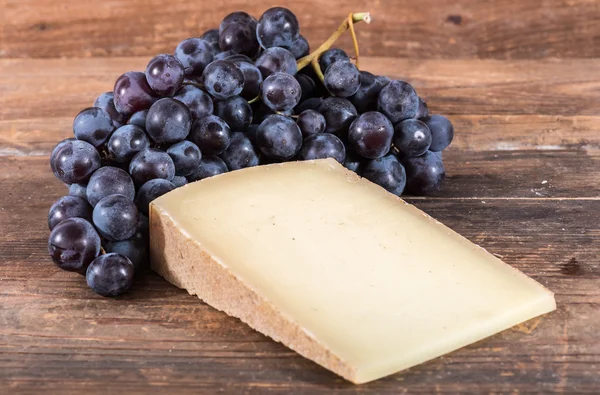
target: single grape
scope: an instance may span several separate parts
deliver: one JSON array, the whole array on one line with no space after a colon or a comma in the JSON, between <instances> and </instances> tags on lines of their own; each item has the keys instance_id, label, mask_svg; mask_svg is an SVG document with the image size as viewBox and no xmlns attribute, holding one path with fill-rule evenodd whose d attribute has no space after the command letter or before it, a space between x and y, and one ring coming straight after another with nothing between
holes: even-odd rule
<instances>
[{"instance_id":1,"label":"single grape","mask_svg":"<svg viewBox=\"0 0 600 395\"><path fill-rule=\"evenodd\" d=\"M224 100L230 97L238 95L242 92L244 84L244 76L240 69L232 63L222 60L218 60L209 64L204 70L202 75L205 88L212 96L220 100Z\"/></svg>"},{"instance_id":2,"label":"single grape","mask_svg":"<svg viewBox=\"0 0 600 395\"><path fill-rule=\"evenodd\" d=\"M432 135L428 127L425 123L415 119L406 119L396 125L394 129L395 131L393 142L396 148L403 154L407 156L419 156L424 154L430 147L432 140Z\"/></svg>"},{"instance_id":3,"label":"single grape","mask_svg":"<svg viewBox=\"0 0 600 395\"><path fill-rule=\"evenodd\" d=\"M223 101L217 102L215 110L216 115L225 121L230 127L231 131L242 131L252 122L253 116L253 112L251 107L246 100L239 96L235 96Z\"/></svg>"},{"instance_id":4,"label":"single grape","mask_svg":"<svg viewBox=\"0 0 600 395\"><path fill-rule=\"evenodd\" d=\"M299 59L306 56L310 53L310 47L308 41L300 34L299 37L291 43L287 49L293 54L296 59Z\"/></svg>"},{"instance_id":5,"label":"single grape","mask_svg":"<svg viewBox=\"0 0 600 395\"><path fill-rule=\"evenodd\" d=\"M173 185L177 188L187 184L188 182L185 176L174 176L173 180L172 181ZM195 168L194 172L196 170Z\"/></svg>"},{"instance_id":6,"label":"single grape","mask_svg":"<svg viewBox=\"0 0 600 395\"><path fill-rule=\"evenodd\" d=\"M232 25L246 25L250 26L252 30L256 31L257 24L257 20L252 16L245 12L241 11L237 11L229 14L223 19L219 26L218 32L220 34L227 28Z\"/></svg>"},{"instance_id":7,"label":"single grape","mask_svg":"<svg viewBox=\"0 0 600 395\"><path fill-rule=\"evenodd\" d=\"M213 101L209 95L201 89L193 85L183 85L177 92L173 98L182 102L187 106L191 114L193 120L194 120L213 113L214 109Z\"/></svg>"},{"instance_id":8,"label":"single grape","mask_svg":"<svg viewBox=\"0 0 600 395\"><path fill-rule=\"evenodd\" d=\"M394 132L393 124L382 114L378 112L368 112L361 115L353 121L349 129L348 136L348 140L350 144L357 153L362 156L369 159L374 159L381 158L389 152Z\"/></svg>"},{"instance_id":9,"label":"single grape","mask_svg":"<svg viewBox=\"0 0 600 395\"><path fill-rule=\"evenodd\" d=\"M302 145L302 134L296 123L290 118L277 114L268 116L260 125L257 131L257 147L267 157L277 160L286 160L295 156L299 151Z\"/></svg>"},{"instance_id":10,"label":"single grape","mask_svg":"<svg viewBox=\"0 0 600 395\"><path fill-rule=\"evenodd\" d=\"M209 156L218 155L225 151L230 144L231 132L227 123L222 119L215 115L207 115L195 121L192 128L189 138L192 142L196 144L203 154Z\"/></svg>"},{"instance_id":11,"label":"single grape","mask_svg":"<svg viewBox=\"0 0 600 395\"><path fill-rule=\"evenodd\" d=\"M87 186L83 184L72 184L70 185L69 186L69 196L73 196L78 197L84 199L87 203L87 199L86 190Z\"/></svg>"},{"instance_id":12,"label":"single grape","mask_svg":"<svg viewBox=\"0 0 600 395\"><path fill-rule=\"evenodd\" d=\"M124 240L130 238L136 232L138 221L138 211L132 200L128 197L121 195L109 195L100 200L95 206L93 212L93 223L101 236L109 240Z\"/></svg>"},{"instance_id":13,"label":"single grape","mask_svg":"<svg viewBox=\"0 0 600 395\"><path fill-rule=\"evenodd\" d=\"M391 154L381 158L368 161L365 165L361 175L374 183L379 185L388 191L398 196L400 196L404 190L407 181L406 172L403 166L393 154Z\"/></svg>"},{"instance_id":14,"label":"single grape","mask_svg":"<svg viewBox=\"0 0 600 395\"><path fill-rule=\"evenodd\" d=\"M314 134L321 133L325 131L326 123L325 119L323 115L317 111L309 109L302 112L298 117L296 122L300 129L304 138Z\"/></svg>"},{"instance_id":15,"label":"single grape","mask_svg":"<svg viewBox=\"0 0 600 395\"><path fill-rule=\"evenodd\" d=\"M342 50L338 48L331 48L322 53L319 59L320 70L324 73L326 72L330 65L339 61L342 62L350 62L350 59L346 53Z\"/></svg>"},{"instance_id":16,"label":"single grape","mask_svg":"<svg viewBox=\"0 0 600 395\"><path fill-rule=\"evenodd\" d=\"M171 96L181 87L184 77L185 72L184 67L180 61L174 56L166 54L160 54L151 59L147 66L145 74L149 85L157 94L164 96Z\"/></svg>"},{"instance_id":17,"label":"single grape","mask_svg":"<svg viewBox=\"0 0 600 395\"><path fill-rule=\"evenodd\" d=\"M228 148L220 155L229 170L237 170L248 167L257 166L259 163L259 159L249 138L245 136L245 134L241 132L236 132L231 135L231 142Z\"/></svg>"},{"instance_id":18,"label":"single grape","mask_svg":"<svg viewBox=\"0 0 600 395\"><path fill-rule=\"evenodd\" d=\"M409 193L416 195L429 195L439 190L445 177L445 170L441 156L436 152L427 151L424 155L417 157L405 157L402 159L407 175L407 183L406 188Z\"/></svg>"},{"instance_id":19,"label":"single grape","mask_svg":"<svg viewBox=\"0 0 600 395\"><path fill-rule=\"evenodd\" d=\"M171 146L167 149L167 153L172 159L174 163L176 176L187 176L191 174L196 170L200 163L202 156L200 149L193 143L186 140L187 141L182 141Z\"/></svg>"},{"instance_id":20,"label":"single grape","mask_svg":"<svg viewBox=\"0 0 600 395\"><path fill-rule=\"evenodd\" d=\"M73 137L62 140L58 143L53 149L50 156L50 166L54 174L57 170L55 165L56 165L57 160L56 159L58 154L59 154L63 147L69 146L72 141L78 141Z\"/></svg>"},{"instance_id":21,"label":"single grape","mask_svg":"<svg viewBox=\"0 0 600 395\"><path fill-rule=\"evenodd\" d=\"M148 110L143 110L135 113L131 116L127 122L127 124L131 125L135 125L145 130L146 128L146 120L148 112Z\"/></svg>"},{"instance_id":22,"label":"single grape","mask_svg":"<svg viewBox=\"0 0 600 395\"><path fill-rule=\"evenodd\" d=\"M409 118L414 118L417 113L419 106L419 99L417 94L412 86L404 81L394 80L385 85L380 92L378 100L378 109L389 118L392 123L396 123Z\"/></svg>"},{"instance_id":23,"label":"single grape","mask_svg":"<svg viewBox=\"0 0 600 395\"><path fill-rule=\"evenodd\" d=\"M185 104L175 99L167 98L162 98L153 104L150 108L147 116L146 125L146 129L151 139L157 143L172 143L180 141L186 138L190 131L192 123L192 118L190 112Z\"/></svg>"},{"instance_id":24,"label":"single grape","mask_svg":"<svg viewBox=\"0 0 600 395\"><path fill-rule=\"evenodd\" d=\"M91 221L92 219L92 208L85 199L75 196L64 196L58 199L51 207L48 214L48 224L50 231L58 224L66 219L74 217L81 218Z\"/></svg>"},{"instance_id":25,"label":"single grape","mask_svg":"<svg viewBox=\"0 0 600 395\"><path fill-rule=\"evenodd\" d=\"M108 138L115 128L113 122L113 121L108 113L102 109L97 107L92 107L82 110L75 118L73 124L73 130L76 138L79 140L85 141L97 147L105 143Z\"/></svg>"},{"instance_id":26,"label":"single grape","mask_svg":"<svg viewBox=\"0 0 600 395\"><path fill-rule=\"evenodd\" d=\"M363 163L366 160L359 155L350 147L346 145L346 157L344 163L343 163L346 168L358 174L362 172Z\"/></svg>"},{"instance_id":27,"label":"single grape","mask_svg":"<svg viewBox=\"0 0 600 395\"><path fill-rule=\"evenodd\" d=\"M136 197L135 202L140 212L148 216L149 210L149 206L150 202L166 193L171 191L176 188L174 184L168 180L160 179L152 179L147 182L140 188Z\"/></svg>"},{"instance_id":28,"label":"single grape","mask_svg":"<svg viewBox=\"0 0 600 395\"><path fill-rule=\"evenodd\" d=\"M282 111L291 110L299 103L301 96L301 88L299 83L292 75L284 73L277 72L268 76L263 82L261 88L261 99L268 107L275 111Z\"/></svg>"},{"instance_id":29,"label":"single grape","mask_svg":"<svg viewBox=\"0 0 600 395\"><path fill-rule=\"evenodd\" d=\"M56 177L63 182L70 184L75 183L83 183L87 182L92 173L100 167L101 163L100 155L94 146L84 141L76 140L64 140L55 147L51 155L51 166Z\"/></svg>"},{"instance_id":30,"label":"single grape","mask_svg":"<svg viewBox=\"0 0 600 395\"><path fill-rule=\"evenodd\" d=\"M296 17L293 12L285 8L279 7L275 7L269 9L263 13L259 20L256 28L256 32L260 45L264 48L290 46L299 36L299 24Z\"/></svg>"},{"instance_id":31,"label":"single grape","mask_svg":"<svg viewBox=\"0 0 600 395\"><path fill-rule=\"evenodd\" d=\"M319 107L318 111L323 115L326 121L326 127L325 132L341 135L345 134L351 124L358 115L356 109L351 102L344 98L333 97L329 97L324 99Z\"/></svg>"},{"instance_id":32,"label":"single grape","mask_svg":"<svg viewBox=\"0 0 600 395\"><path fill-rule=\"evenodd\" d=\"M126 123L127 122L127 118L118 112L115 106L114 99L114 92L106 92L97 97L94 103L94 106L102 109L108 113L113 121L113 125L117 128Z\"/></svg>"},{"instance_id":33,"label":"single grape","mask_svg":"<svg viewBox=\"0 0 600 395\"><path fill-rule=\"evenodd\" d=\"M147 266L147 260L148 256L147 252L148 248L148 242L139 240L134 236L126 240L118 241L108 241L105 246L106 253L113 253L120 254L128 258L134 267L137 274Z\"/></svg>"},{"instance_id":34,"label":"single grape","mask_svg":"<svg viewBox=\"0 0 600 395\"><path fill-rule=\"evenodd\" d=\"M208 44L211 49L213 54L215 55L220 52L219 41L219 30L217 29L211 29L203 33L200 37L200 39L204 40Z\"/></svg>"},{"instance_id":35,"label":"single grape","mask_svg":"<svg viewBox=\"0 0 600 395\"><path fill-rule=\"evenodd\" d=\"M329 133L317 133L309 136L305 138L299 154L299 160L310 160L317 159L332 158L343 164L344 162L346 154L344 143L336 136Z\"/></svg>"},{"instance_id":36,"label":"single grape","mask_svg":"<svg viewBox=\"0 0 600 395\"><path fill-rule=\"evenodd\" d=\"M120 295L126 292L131 286L133 282L135 271L134 265L126 256L116 253L109 253L100 256L93 261L87 269L86 276L86 280L89 287L97 294L107 297Z\"/></svg>"},{"instance_id":37,"label":"single grape","mask_svg":"<svg viewBox=\"0 0 600 395\"><path fill-rule=\"evenodd\" d=\"M55 264L64 270L84 273L90 263L97 257L100 252L101 242L100 237L90 222L84 219L74 217L63 220L53 228L48 241L48 247L49 253Z\"/></svg>"},{"instance_id":38,"label":"single grape","mask_svg":"<svg viewBox=\"0 0 600 395\"><path fill-rule=\"evenodd\" d=\"M316 92L316 84L314 80L309 76L305 74L297 73L294 77L298 82L300 86L302 94L300 100L302 102L306 100L315 96Z\"/></svg>"},{"instance_id":39,"label":"single grape","mask_svg":"<svg viewBox=\"0 0 600 395\"><path fill-rule=\"evenodd\" d=\"M144 130L138 126L132 124L123 126L116 130L111 136L107 145L108 150L114 160L119 163L126 163L132 159L138 152L150 147L150 142Z\"/></svg>"},{"instance_id":40,"label":"single grape","mask_svg":"<svg viewBox=\"0 0 600 395\"><path fill-rule=\"evenodd\" d=\"M200 180L217 175L228 172L228 168L224 161L220 158L216 156L204 156L201 161L200 165L192 175L187 177L188 181L191 182Z\"/></svg>"},{"instance_id":41,"label":"single grape","mask_svg":"<svg viewBox=\"0 0 600 395\"><path fill-rule=\"evenodd\" d=\"M360 86L356 93L348 98L356 108L359 113L362 113L370 111L376 111L379 94L381 90L387 82L366 71L360 71Z\"/></svg>"},{"instance_id":42,"label":"single grape","mask_svg":"<svg viewBox=\"0 0 600 395\"><path fill-rule=\"evenodd\" d=\"M427 125L431 132L432 138L431 145L429 150L437 152L442 150L449 146L453 139L454 131L452 123L445 117L441 115L432 115L422 120Z\"/></svg>"},{"instance_id":43,"label":"single grape","mask_svg":"<svg viewBox=\"0 0 600 395\"><path fill-rule=\"evenodd\" d=\"M294 112L298 114L300 114L305 111L310 109L311 110L319 111L320 108L323 102L323 99L319 97L313 97L302 101L295 109Z\"/></svg>"},{"instance_id":44,"label":"single grape","mask_svg":"<svg viewBox=\"0 0 600 395\"><path fill-rule=\"evenodd\" d=\"M295 57L291 52L283 48L277 47L273 47L265 50L263 52L255 62L255 66L259 69L264 79L273 73L280 72L295 75L297 71L297 66Z\"/></svg>"},{"instance_id":45,"label":"single grape","mask_svg":"<svg viewBox=\"0 0 600 395\"><path fill-rule=\"evenodd\" d=\"M104 166L94 172L91 177L87 186L86 192L87 200L93 208L101 200L107 196L115 194L123 195L133 201L135 194L135 187L133 181L127 172L119 168L110 166Z\"/></svg>"},{"instance_id":46,"label":"single grape","mask_svg":"<svg viewBox=\"0 0 600 395\"><path fill-rule=\"evenodd\" d=\"M324 77L324 83L326 88L332 95L340 97L349 97L356 93L360 87L360 73L354 64L347 62L335 62L326 70Z\"/></svg>"},{"instance_id":47,"label":"single grape","mask_svg":"<svg viewBox=\"0 0 600 395\"><path fill-rule=\"evenodd\" d=\"M415 118L420 119L425 118L429 116L429 111L427 103L419 97L419 105Z\"/></svg>"},{"instance_id":48,"label":"single grape","mask_svg":"<svg viewBox=\"0 0 600 395\"><path fill-rule=\"evenodd\" d=\"M220 32L219 46L224 51L232 51L236 53L246 55L252 57L256 55L260 47L257 40L255 28L249 24L235 23L231 23Z\"/></svg>"},{"instance_id":49,"label":"single grape","mask_svg":"<svg viewBox=\"0 0 600 395\"><path fill-rule=\"evenodd\" d=\"M120 76L117 80L114 87L114 104L119 113L129 117L135 113L149 108L157 99L156 95L149 86L144 73L131 71Z\"/></svg>"},{"instance_id":50,"label":"single grape","mask_svg":"<svg viewBox=\"0 0 600 395\"><path fill-rule=\"evenodd\" d=\"M129 167L129 173L133 180L135 185L139 187L149 180L157 178L172 180L175 174L175 167L171 158L166 152L156 149L149 148L141 151L136 154L131 161Z\"/></svg>"},{"instance_id":51,"label":"single grape","mask_svg":"<svg viewBox=\"0 0 600 395\"><path fill-rule=\"evenodd\" d=\"M260 86L263 81L262 75L259 69L250 62L239 60L232 62L242 71L244 78L244 86L240 96L247 100L251 100L255 98L259 95L260 91Z\"/></svg>"},{"instance_id":52,"label":"single grape","mask_svg":"<svg viewBox=\"0 0 600 395\"><path fill-rule=\"evenodd\" d=\"M175 51L175 57L180 61L184 68L186 77L191 78L199 78L202 74L205 67L213 61L214 52L213 51L213 47L205 40L198 38L189 38L179 43Z\"/></svg>"}]
</instances>

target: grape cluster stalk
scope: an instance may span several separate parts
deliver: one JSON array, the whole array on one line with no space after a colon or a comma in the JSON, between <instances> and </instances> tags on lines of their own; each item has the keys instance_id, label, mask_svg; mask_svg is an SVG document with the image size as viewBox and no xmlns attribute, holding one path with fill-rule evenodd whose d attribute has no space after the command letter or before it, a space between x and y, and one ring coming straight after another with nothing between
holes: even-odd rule
<instances>
[{"instance_id":1,"label":"grape cluster stalk","mask_svg":"<svg viewBox=\"0 0 600 395\"><path fill-rule=\"evenodd\" d=\"M445 116L430 114L427 104L408 82L370 73L359 68L359 50L354 24L372 21L369 13L351 13L324 43L311 53L308 41L301 35L297 17L287 8L275 7L265 11L258 20L242 10L227 15L216 28L182 41L171 54L159 54L150 60L145 71L128 71L116 80L113 91L101 94L91 107L82 110L73 121L74 137L59 142L50 155L50 165L54 175L68 187L68 193L53 204L48 215L49 236L48 247L51 258L59 268L85 275L90 289L103 296L117 296L127 291L134 282L135 275L147 269L149 236L148 215L149 203L164 194L188 183L249 167L288 161L333 158L350 170L395 194L427 195L439 190L445 175L441 152L452 142L454 131L451 122ZM352 37L354 53L353 59L343 50L332 46L347 31Z\"/></svg>"}]
</instances>

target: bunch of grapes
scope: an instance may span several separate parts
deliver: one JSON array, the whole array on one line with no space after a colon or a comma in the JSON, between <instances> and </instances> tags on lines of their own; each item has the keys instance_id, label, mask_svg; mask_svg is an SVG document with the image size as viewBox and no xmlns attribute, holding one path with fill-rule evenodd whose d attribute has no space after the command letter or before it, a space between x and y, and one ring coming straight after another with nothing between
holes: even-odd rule
<instances>
[{"instance_id":1,"label":"bunch of grapes","mask_svg":"<svg viewBox=\"0 0 600 395\"><path fill-rule=\"evenodd\" d=\"M172 54L162 54L151 59L144 72L130 71L118 77L113 91L100 95L92 107L82 110L73 121L74 137L61 141L52 152L49 162L56 177L69 186L69 193L53 204L48 215L50 256L60 268L84 274L90 287L100 295L113 296L123 293L132 285L134 274L146 267L148 255L148 208L152 200L182 185L226 172L264 164L298 160L333 158L351 170L397 195L405 192L422 195L438 190L445 175L441 152L453 139L453 125L443 116L429 114L427 105L407 82L374 75L358 68L358 49L354 34L354 23L371 20L368 13L351 14L328 41L310 54L308 41L300 34L296 16L288 9L277 7L268 10L257 20L244 12L235 12L225 17L218 28L181 42ZM355 41L356 63L341 49L331 48L331 44L347 29Z\"/></svg>"}]
</instances>

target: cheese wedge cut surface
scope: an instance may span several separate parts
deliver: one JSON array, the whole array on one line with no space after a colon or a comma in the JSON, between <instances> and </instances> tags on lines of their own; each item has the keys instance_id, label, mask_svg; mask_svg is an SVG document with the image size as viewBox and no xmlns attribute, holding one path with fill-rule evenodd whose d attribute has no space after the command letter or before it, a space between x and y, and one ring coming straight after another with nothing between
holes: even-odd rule
<instances>
[{"instance_id":1,"label":"cheese wedge cut surface","mask_svg":"<svg viewBox=\"0 0 600 395\"><path fill-rule=\"evenodd\" d=\"M554 295L538 283L384 189L350 172L333 159L260 166L227 173L183 186L153 201L150 210L152 268L170 282L245 323L354 383L364 383L402 370L470 344L522 322L555 309Z\"/></svg>"}]
</instances>

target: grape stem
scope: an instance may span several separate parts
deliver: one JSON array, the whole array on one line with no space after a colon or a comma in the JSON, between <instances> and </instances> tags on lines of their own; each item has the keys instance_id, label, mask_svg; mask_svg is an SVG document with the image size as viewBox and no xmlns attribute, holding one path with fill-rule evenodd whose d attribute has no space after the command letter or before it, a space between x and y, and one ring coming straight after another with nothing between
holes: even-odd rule
<instances>
[{"instance_id":1,"label":"grape stem","mask_svg":"<svg viewBox=\"0 0 600 395\"><path fill-rule=\"evenodd\" d=\"M318 60L318 58L315 58L311 60L311 65L316 74L321 81L323 84L324 82L324 76L320 67Z\"/></svg>"},{"instance_id":2,"label":"grape stem","mask_svg":"<svg viewBox=\"0 0 600 395\"><path fill-rule=\"evenodd\" d=\"M355 31L354 27L353 14L351 13L348 18L348 23L354 47L354 48L356 59L355 66L356 64L357 69L359 69L359 49L358 42Z\"/></svg>"},{"instance_id":3,"label":"grape stem","mask_svg":"<svg viewBox=\"0 0 600 395\"><path fill-rule=\"evenodd\" d=\"M360 13L354 13L344 20L334 33L320 46L314 51L308 55L298 60L297 65L297 69L300 70L310 64L314 59L318 60L321 54L330 48L339 37L349 29L354 30L350 26L350 22L355 23L363 21L367 23L367 24L371 22L371 17L369 12L362 12ZM355 44L355 48L357 55L357 62L358 60L358 53L356 40L353 34L353 40Z\"/></svg>"}]
</instances>

